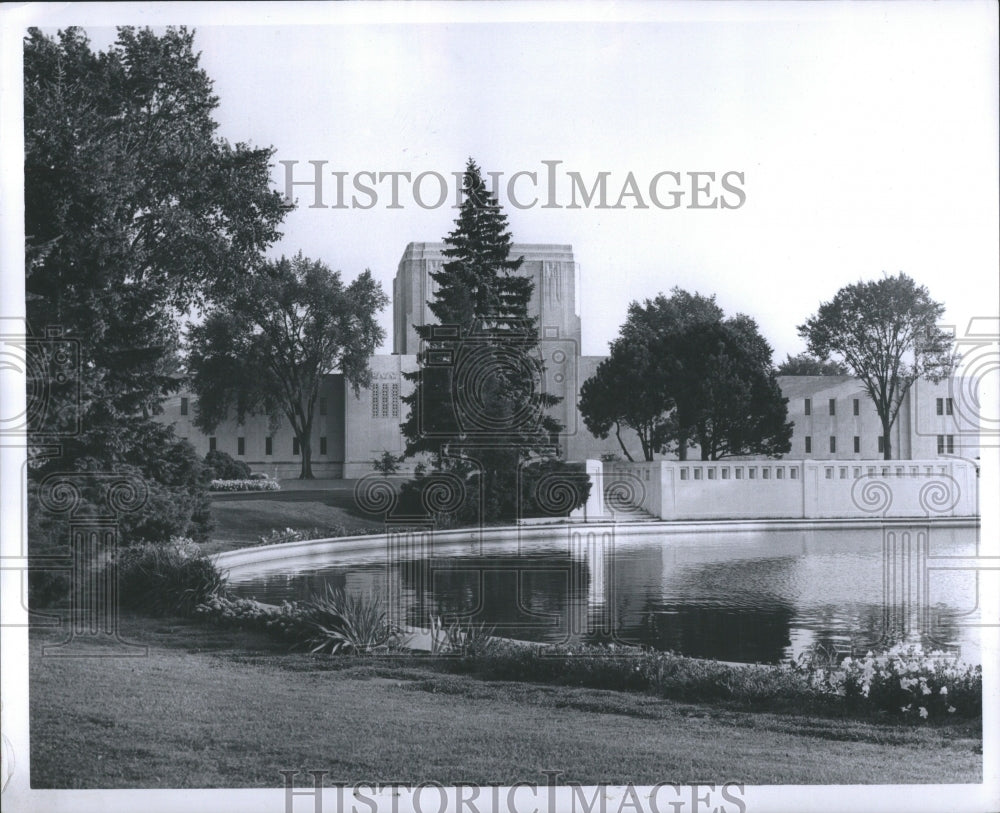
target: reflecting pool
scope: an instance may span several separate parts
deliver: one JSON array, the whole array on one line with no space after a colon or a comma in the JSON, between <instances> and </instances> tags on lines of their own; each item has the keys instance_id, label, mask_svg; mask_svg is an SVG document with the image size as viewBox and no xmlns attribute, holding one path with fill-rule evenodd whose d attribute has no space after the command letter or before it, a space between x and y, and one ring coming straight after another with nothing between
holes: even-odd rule
<instances>
[{"instance_id":1,"label":"reflecting pool","mask_svg":"<svg viewBox=\"0 0 1000 813\"><path fill-rule=\"evenodd\" d=\"M727 531L652 534L622 526L596 530L560 528L543 540L489 541L488 531L478 542L450 543L426 535L389 537L364 552L342 552L328 559L300 558L233 570L230 580L235 592L271 603L305 598L329 583L350 592L376 591L385 596L395 622L425 628L433 616L487 623L500 636L543 642L617 642L730 661L772 663L787 661L814 645L859 654L900 638L921 641L925 647L947 649L971 663L980 663L976 572L954 568L952 558L976 555L978 530L916 525L854 529Z\"/></svg>"}]
</instances>

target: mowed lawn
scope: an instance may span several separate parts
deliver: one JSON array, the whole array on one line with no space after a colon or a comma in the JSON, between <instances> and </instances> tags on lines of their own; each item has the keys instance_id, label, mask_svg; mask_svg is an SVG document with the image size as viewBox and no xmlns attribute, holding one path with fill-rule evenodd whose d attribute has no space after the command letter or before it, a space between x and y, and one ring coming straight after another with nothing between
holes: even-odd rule
<instances>
[{"instance_id":1,"label":"mowed lawn","mask_svg":"<svg viewBox=\"0 0 1000 813\"><path fill-rule=\"evenodd\" d=\"M150 647L146 658L42 658L41 645L60 640L56 631L33 631L31 667L31 768L34 788L218 787L281 787L281 770L329 769L329 781L469 782L484 783L544 782L543 770L563 771L561 781L586 783L741 782L750 784L973 783L982 781L980 721L933 726L871 723L857 720L758 712L672 702L640 694L536 684L496 682L448 674L415 659L389 661L284 653L265 637L215 628L187 620L156 620L126 616L121 624L124 638Z\"/></svg>"},{"instance_id":2,"label":"mowed lawn","mask_svg":"<svg viewBox=\"0 0 1000 813\"><path fill-rule=\"evenodd\" d=\"M282 480L282 491L251 493L211 493L211 513L214 525L209 542L202 545L203 551L209 555L256 543L259 537L268 535L272 530L290 528L297 530L322 529L339 526L350 532L364 533L367 529L384 527L383 518L363 512L354 500L354 480L322 480L310 481Z\"/></svg>"}]
</instances>

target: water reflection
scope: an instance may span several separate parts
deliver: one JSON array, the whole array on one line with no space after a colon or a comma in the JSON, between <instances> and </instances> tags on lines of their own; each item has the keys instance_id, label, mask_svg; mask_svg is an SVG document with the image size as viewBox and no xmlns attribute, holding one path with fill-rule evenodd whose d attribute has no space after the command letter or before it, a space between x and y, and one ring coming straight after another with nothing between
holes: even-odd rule
<instances>
[{"instance_id":1,"label":"water reflection","mask_svg":"<svg viewBox=\"0 0 1000 813\"><path fill-rule=\"evenodd\" d=\"M959 652L966 661L979 662L975 572L913 569L913 563L934 556L974 556L977 536L974 529L914 529L910 548L886 547L882 530L781 531L667 535L661 537L565 536L521 550L517 543L454 546L438 550L427 544L399 548L400 555L370 553L333 566L310 561L294 571L235 578L237 592L267 601L302 598L330 583L351 592L378 591L386 596L395 621L426 628L432 616L457 617L494 626L498 635L543 642L619 642L731 661L778 663L818 644L831 651L864 653L901 637L919 640L927 646ZM913 557L919 540L924 558Z\"/></svg>"}]
</instances>

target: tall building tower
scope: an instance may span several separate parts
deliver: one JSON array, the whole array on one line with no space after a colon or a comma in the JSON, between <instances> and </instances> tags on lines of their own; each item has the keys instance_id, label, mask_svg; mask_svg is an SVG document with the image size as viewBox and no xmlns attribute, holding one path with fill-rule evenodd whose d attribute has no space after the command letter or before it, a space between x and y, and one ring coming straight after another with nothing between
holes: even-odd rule
<instances>
[{"instance_id":1,"label":"tall building tower","mask_svg":"<svg viewBox=\"0 0 1000 813\"><path fill-rule=\"evenodd\" d=\"M529 314L538 319L539 338L563 341L575 348L574 355L579 355L581 332L580 318L576 309L577 266L571 245L537 244L512 244L511 259L525 257L519 273L534 279L534 292L529 307ZM413 326L436 322L427 302L434 296L434 283L430 274L439 270L446 259L443 254L445 243L409 243L404 251L393 283L394 327L393 353L403 355L412 355L419 352L419 338Z\"/></svg>"}]
</instances>

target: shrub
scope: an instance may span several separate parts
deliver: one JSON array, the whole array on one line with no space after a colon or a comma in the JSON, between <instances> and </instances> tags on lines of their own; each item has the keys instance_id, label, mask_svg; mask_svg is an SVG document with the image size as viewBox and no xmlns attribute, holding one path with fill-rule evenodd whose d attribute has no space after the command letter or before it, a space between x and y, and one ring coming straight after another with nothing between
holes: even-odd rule
<instances>
[{"instance_id":1,"label":"shrub","mask_svg":"<svg viewBox=\"0 0 1000 813\"><path fill-rule=\"evenodd\" d=\"M512 522L526 516L565 516L585 503L590 493L591 483L583 465L554 459L533 462L520 468L520 501L518 501L518 487L511 474L508 488L501 488L497 494L481 488L478 473L472 465L464 462L455 464L451 470L426 470L418 466L413 478L402 483L395 515L400 518L430 518L441 529L478 523L486 519ZM486 500L486 504L480 505L480 496ZM514 467L518 462L516 458L510 462Z\"/></svg>"},{"instance_id":2,"label":"shrub","mask_svg":"<svg viewBox=\"0 0 1000 813\"><path fill-rule=\"evenodd\" d=\"M238 479L228 480L212 479L209 486L211 491L216 492L270 491L276 491L281 489L280 483L276 480L269 479L265 479L247 478L249 479Z\"/></svg>"},{"instance_id":3,"label":"shrub","mask_svg":"<svg viewBox=\"0 0 1000 813\"><path fill-rule=\"evenodd\" d=\"M374 470L381 473L386 477L397 472L404 457L394 455L385 449L380 456L372 460L372 466Z\"/></svg>"},{"instance_id":4,"label":"shrub","mask_svg":"<svg viewBox=\"0 0 1000 813\"><path fill-rule=\"evenodd\" d=\"M186 615L192 614L198 605L224 590L225 579L210 558L202 554L198 546L189 539L175 537L167 544L146 543L119 551L117 564L121 606L156 615L175 613Z\"/></svg>"},{"instance_id":5,"label":"shrub","mask_svg":"<svg viewBox=\"0 0 1000 813\"><path fill-rule=\"evenodd\" d=\"M521 472L521 488L522 494L521 517L554 516L566 516L572 511L585 504L590 494L591 482L583 464L554 459L535 462L524 467Z\"/></svg>"},{"instance_id":6,"label":"shrub","mask_svg":"<svg viewBox=\"0 0 1000 813\"><path fill-rule=\"evenodd\" d=\"M245 480L250 478L251 474L249 466L242 461L236 460L227 453L217 450L207 452L204 463L209 472L209 477L214 480Z\"/></svg>"}]
</instances>

